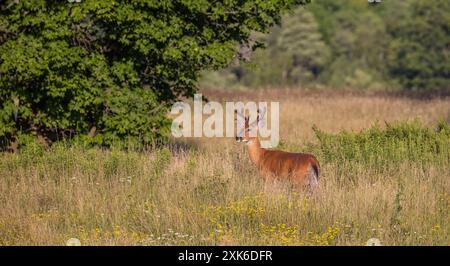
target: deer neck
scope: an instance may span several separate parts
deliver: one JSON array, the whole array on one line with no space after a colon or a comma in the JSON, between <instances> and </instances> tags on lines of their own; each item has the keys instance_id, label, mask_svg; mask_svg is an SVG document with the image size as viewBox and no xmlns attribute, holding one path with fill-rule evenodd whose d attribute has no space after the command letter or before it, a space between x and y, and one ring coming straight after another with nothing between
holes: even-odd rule
<instances>
[{"instance_id":1,"label":"deer neck","mask_svg":"<svg viewBox=\"0 0 450 266\"><path fill-rule=\"evenodd\" d=\"M249 156L251 161L258 166L263 155L265 151L266 150L262 148L260 144L259 138L255 138L247 145L248 147Z\"/></svg>"}]
</instances>

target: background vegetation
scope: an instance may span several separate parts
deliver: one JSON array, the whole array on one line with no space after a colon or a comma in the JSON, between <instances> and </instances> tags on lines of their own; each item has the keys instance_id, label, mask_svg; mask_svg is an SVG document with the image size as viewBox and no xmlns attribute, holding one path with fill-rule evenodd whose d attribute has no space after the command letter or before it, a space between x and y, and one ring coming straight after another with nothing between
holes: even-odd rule
<instances>
[{"instance_id":1,"label":"background vegetation","mask_svg":"<svg viewBox=\"0 0 450 266\"><path fill-rule=\"evenodd\" d=\"M222 72L204 73L203 86L210 88L219 87L270 87L289 86L345 88L377 90L398 89L431 91L433 90L450 91L449 64L450 56L448 44L450 43L450 3L444 0L430 1L422 0L384 1L380 4L370 5L367 1L355 0L340 0L334 1L316 0L303 7L299 7L283 17L281 27L275 27L269 35L254 34L255 39L265 41L268 49L256 51L249 63L235 64Z\"/></svg>"}]
</instances>

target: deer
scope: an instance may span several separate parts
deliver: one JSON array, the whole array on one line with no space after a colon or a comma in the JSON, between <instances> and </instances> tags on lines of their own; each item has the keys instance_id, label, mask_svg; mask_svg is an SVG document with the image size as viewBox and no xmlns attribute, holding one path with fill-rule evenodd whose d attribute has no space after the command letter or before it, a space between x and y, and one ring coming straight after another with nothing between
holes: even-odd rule
<instances>
[{"instance_id":1,"label":"deer","mask_svg":"<svg viewBox=\"0 0 450 266\"><path fill-rule=\"evenodd\" d=\"M265 180L270 182L277 181L288 181L292 184L294 188L298 189L306 187L313 191L319 186L319 177L320 165L318 160L314 155L305 153L295 153L278 150L266 149L262 147L258 135L258 128L263 126L265 110L262 112L258 109L256 122L250 123L250 117L236 111L234 112L244 118L244 129L236 137L236 142L241 142L246 144L250 160L256 167L260 174Z\"/></svg>"}]
</instances>

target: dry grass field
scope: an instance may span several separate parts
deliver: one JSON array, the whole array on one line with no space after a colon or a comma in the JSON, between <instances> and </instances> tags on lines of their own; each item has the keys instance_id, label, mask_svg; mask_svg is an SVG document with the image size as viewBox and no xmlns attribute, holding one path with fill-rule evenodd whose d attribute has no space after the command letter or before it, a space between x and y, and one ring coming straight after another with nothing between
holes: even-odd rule
<instances>
[{"instance_id":1,"label":"dry grass field","mask_svg":"<svg viewBox=\"0 0 450 266\"><path fill-rule=\"evenodd\" d=\"M280 101L280 125L281 149L293 151L305 151L315 153L321 163L320 188L312 195L299 191L291 191L288 184L265 185L249 160L246 149L231 139L183 139L165 147L144 152L115 150L87 149L74 145L55 144L49 152L35 145L26 146L19 154L0 153L0 245L64 245L69 238L78 238L83 245L363 245L372 237L379 238L383 245L450 245L450 141L445 133L436 129L439 121L450 121L450 98L440 97L424 99L384 93L363 93L286 90L260 90L243 92L203 91L210 100ZM394 128L384 135L385 123L401 122L422 123L407 129ZM380 128L360 140L357 132L370 128L378 122ZM325 135L321 141L312 129L313 123ZM335 135L344 130L354 132Z\"/></svg>"}]
</instances>

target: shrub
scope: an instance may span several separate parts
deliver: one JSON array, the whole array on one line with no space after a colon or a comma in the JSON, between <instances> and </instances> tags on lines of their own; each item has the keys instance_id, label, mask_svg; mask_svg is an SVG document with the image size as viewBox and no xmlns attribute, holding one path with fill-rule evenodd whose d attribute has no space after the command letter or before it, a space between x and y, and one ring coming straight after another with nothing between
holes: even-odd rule
<instances>
[{"instance_id":1,"label":"shrub","mask_svg":"<svg viewBox=\"0 0 450 266\"><path fill-rule=\"evenodd\" d=\"M329 162L341 164L348 162L354 162L361 163L375 169L382 169L386 167L393 166L406 161L425 164L432 162L442 165L446 165L450 159L450 125L444 121L440 122L436 129L430 129L424 126L420 122L416 121L411 123L405 122L389 124L387 123L384 129L377 125L361 132L342 132L338 134L332 134L326 133L315 127L312 127L319 141L319 146L320 154L325 162Z\"/></svg>"}]
</instances>

